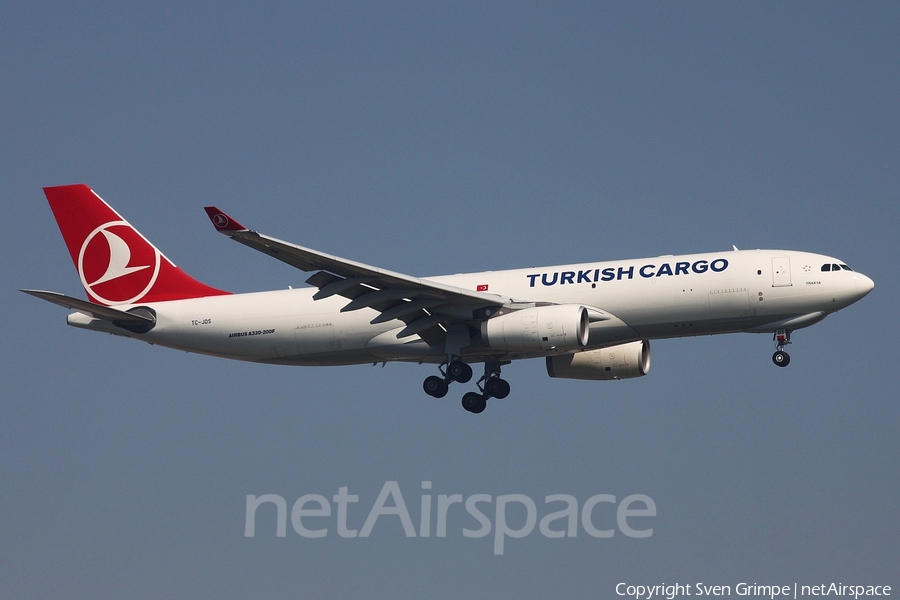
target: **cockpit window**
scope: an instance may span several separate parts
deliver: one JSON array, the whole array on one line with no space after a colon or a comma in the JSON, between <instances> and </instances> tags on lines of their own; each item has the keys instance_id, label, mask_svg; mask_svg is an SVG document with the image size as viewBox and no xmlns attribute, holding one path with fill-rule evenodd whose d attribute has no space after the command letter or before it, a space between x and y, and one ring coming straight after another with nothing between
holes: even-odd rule
<instances>
[{"instance_id":1,"label":"cockpit window","mask_svg":"<svg viewBox=\"0 0 900 600\"><path fill-rule=\"evenodd\" d=\"M844 264L823 264L821 268L821 272L840 271L840 270L853 271L848 265Z\"/></svg>"}]
</instances>

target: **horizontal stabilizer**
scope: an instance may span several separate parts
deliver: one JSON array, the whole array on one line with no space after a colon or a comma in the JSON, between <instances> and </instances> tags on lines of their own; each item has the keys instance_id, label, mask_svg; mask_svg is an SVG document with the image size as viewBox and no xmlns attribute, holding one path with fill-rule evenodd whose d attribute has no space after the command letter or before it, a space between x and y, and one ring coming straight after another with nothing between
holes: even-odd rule
<instances>
[{"instance_id":1,"label":"horizontal stabilizer","mask_svg":"<svg viewBox=\"0 0 900 600\"><path fill-rule=\"evenodd\" d=\"M24 289L20 291L64 307L99 319L113 322L120 326L144 327L149 328L155 324L155 319L144 315L127 312L67 296L56 292Z\"/></svg>"}]
</instances>

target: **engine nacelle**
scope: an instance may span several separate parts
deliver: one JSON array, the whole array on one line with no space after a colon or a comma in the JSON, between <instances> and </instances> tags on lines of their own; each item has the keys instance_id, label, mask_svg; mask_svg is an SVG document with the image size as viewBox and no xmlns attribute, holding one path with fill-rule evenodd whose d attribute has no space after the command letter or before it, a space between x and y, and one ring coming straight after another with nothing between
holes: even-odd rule
<instances>
[{"instance_id":1,"label":"engine nacelle","mask_svg":"<svg viewBox=\"0 0 900 600\"><path fill-rule=\"evenodd\" d=\"M519 310L484 321L481 325L482 343L491 348L517 352L567 352L584 348L588 341L590 330L590 323L587 308L579 305L552 305Z\"/></svg>"},{"instance_id":2,"label":"engine nacelle","mask_svg":"<svg viewBox=\"0 0 900 600\"><path fill-rule=\"evenodd\" d=\"M571 354L550 356L545 359L549 377L591 380L614 380L638 377L645 375L649 372L651 354L649 340L643 340L610 347Z\"/></svg>"}]
</instances>

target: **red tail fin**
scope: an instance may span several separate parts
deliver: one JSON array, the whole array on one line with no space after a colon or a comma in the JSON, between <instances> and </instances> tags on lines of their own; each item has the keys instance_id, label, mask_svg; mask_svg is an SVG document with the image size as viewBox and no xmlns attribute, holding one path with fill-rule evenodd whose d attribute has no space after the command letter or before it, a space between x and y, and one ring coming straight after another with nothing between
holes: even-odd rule
<instances>
[{"instance_id":1,"label":"red tail fin","mask_svg":"<svg viewBox=\"0 0 900 600\"><path fill-rule=\"evenodd\" d=\"M224 291L210 287L192 278L176 266L86 185L72 185L43 188L90 302L109 305L164 301L228 294Z\"/></svg>"}]
</instances>

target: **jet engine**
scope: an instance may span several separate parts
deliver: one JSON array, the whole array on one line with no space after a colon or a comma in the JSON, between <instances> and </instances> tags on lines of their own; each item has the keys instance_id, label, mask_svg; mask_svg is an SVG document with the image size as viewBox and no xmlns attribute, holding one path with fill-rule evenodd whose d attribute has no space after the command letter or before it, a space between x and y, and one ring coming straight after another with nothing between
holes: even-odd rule
<instances>
[{"instance_id":1,"label":"jet engine","mask_svg":"<svg viewBox=\"0 0 900 600\"><path fill-rule=\"evenodd\" d=\"M587 343L590 331L589 311L582 305L550 305L519 310L484 321L481 325L481 333L484 344L491 348L515 352L563 352L582 349Z\"/></svg>"},{"instance_id":2,"label":"jet engine","mask_svg":"<svg viewBox=\"0 0 900 600\"><path fill-rule=\"evenodd\" d=\"M638 377L645 375L649 372L651 354L649 340L642 340L615 346L563 355L548 356L545 360L549 377L591 380L614 380Z\"/></svg>"}]
</instances>

